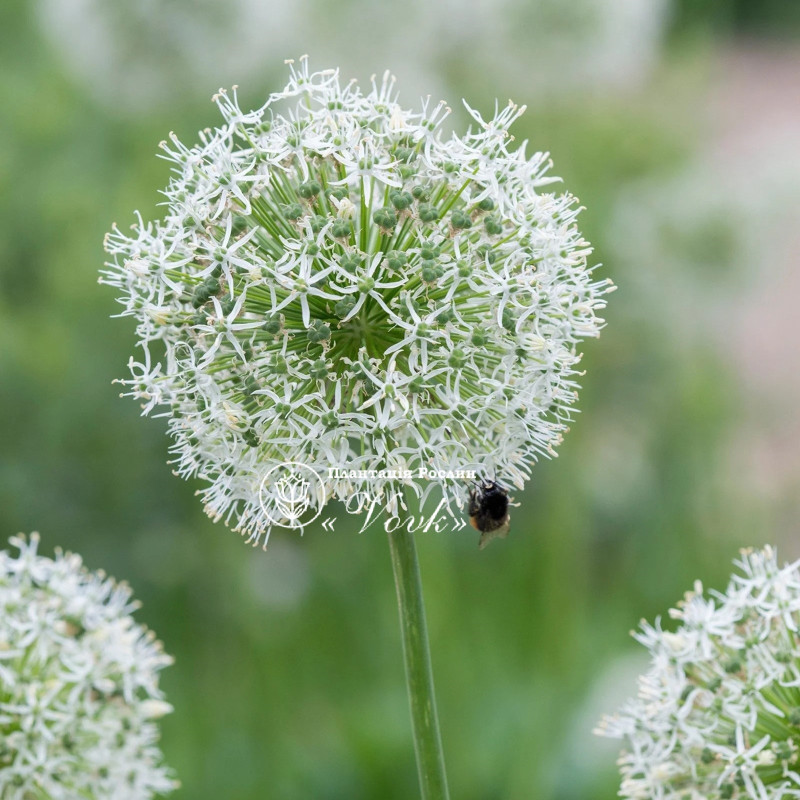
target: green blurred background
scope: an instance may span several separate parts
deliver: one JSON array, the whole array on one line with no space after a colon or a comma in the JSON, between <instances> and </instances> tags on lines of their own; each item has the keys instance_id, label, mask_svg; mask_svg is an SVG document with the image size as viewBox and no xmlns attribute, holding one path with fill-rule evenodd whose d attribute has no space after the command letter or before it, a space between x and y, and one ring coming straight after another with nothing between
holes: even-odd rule
<instances>
[{"instance_id":1,"label":"green blurred background","mask_svg":"<svg viewBox=\"0 0 800 800\"><path fill-rule=\"evenodd\" d=\"M601 341L587 343L581 411L556 461L540 464L514 515L511 537L479 553L474 534L419 536L440 711L453 798L461 800L604 800L616 796L615 744L593 738L596 719L632 692L643 658L627 634L641 617L661 614L698 578L719 588L740 545L776 542L786 557L800 556L796 524L800 478L800 359L796 299L800 290L800 4L794 0L464 0L437 4L310 0L282 4L251 0L2 0L0 18L0 517L5 535L39 529L46 552L58 545L82 553L88 564L130 581L144 606L139 614L178 659L162 680L176 711L163 724L163 748L191 800L414 798L417 791L389 554L381 532L359 534L340 508L335 533L275 534L265 554L204 517L192 486L170 475L163 420L142 419L133 400L120 400L112 380L123 375L135 341L131 320L113 320L114 292L96 284L105 230L132 221L134 208L153 218L169 168L153 154L170 129L192 142L198 129L218 122L209 98L218 87L238 83L245 103L257 104L285 81L284 59L308 52L315 67L340 65L347 78L394 70L406 106L427 92L448 98L462 124L461 96L485 112L510 96L530 107L515 134L552 153L556 171L587 208L581 220L606 275L617 283Z\"/></svg>"}]
</instances>

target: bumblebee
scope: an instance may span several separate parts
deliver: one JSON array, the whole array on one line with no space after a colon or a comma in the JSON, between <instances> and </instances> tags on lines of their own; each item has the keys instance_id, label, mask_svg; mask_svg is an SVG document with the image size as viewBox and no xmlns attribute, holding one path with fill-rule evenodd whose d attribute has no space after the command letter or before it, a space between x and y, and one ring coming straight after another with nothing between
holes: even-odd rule
<instances>
[{"instance_id":1,"label":"bumblebee","mask_svg":"<svg viewBox=\"0 0 800 800\"><path fill-rule=\"evenodd\" d=\"M480 532L479 549L483 549L495 537L506 538L510 527L509 500L508 491L500 483L483 479L476 487L470 491L468 508L471 525Z\"/></svg>"}]
</instances>

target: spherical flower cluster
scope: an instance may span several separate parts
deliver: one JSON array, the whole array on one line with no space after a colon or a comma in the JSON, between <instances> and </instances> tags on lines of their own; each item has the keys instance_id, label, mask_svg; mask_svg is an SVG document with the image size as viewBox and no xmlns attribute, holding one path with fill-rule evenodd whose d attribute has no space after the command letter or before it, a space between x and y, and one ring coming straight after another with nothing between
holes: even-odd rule
<instances>
[{"instance_id":1,"label":"spherical flower cluster","mask_svg":"<svg viewBox=\"0 0 800 800\"><path fill-rule=\"evenodd\" d=\"M207 513L232 523L255 541L268 537L270 521L263 512L263 478L277 463L300 462L319 473L324 488L316 504L338 497L357 511L372 503L396 514L405 481L422 500L437 485L447 507L465 502L464 480L450 475L473 469L521 487L538 455L552 455L566 427L575 398L579 340L598 335L609 281L594 281L586 263L590 248L577 231L575 198L551 193L547 154L525 155L525 144L510 152L508 128L524 110L510 103L487 122L468 107L478 129L444 139L439 128L449 109L425 102L417 113L400 107L389 74L364 94L355 83L341 84L337 70L310 73L305 58L291 68L289 84L256 111L242 112L235 92L215 97L225 123L188 148L173 137L164 154L174 163L164 222L134 224L132 236L114 228L105 241L112 258L102 280L121 290L124 313L137 318L142 358L131 362L130 393L144 401L144 410L167 409L178 475L203 477L211 485L203 492Z\"/></svg>"},{"instance_id":2,"label":"spherical flower cluster","mask_svg":"<svg viewBox=\"0 0 800 800\"><path fill-rule=\"evenodd\" d=\"M648 673L641 677L638 698L631 701L616 715L603 720L597 733L624 739L627 746L620 759L622 797L652 800L772 800L800 796L800 561L780 568L775 552L767 547L761 551L744 551L725 593L704 594L699 583L670 614L681 623L673 633L644 623L635 637L650 650L653 662Z\"/></svg>"},{"instance_id":3,"label":"spherical flower cluster","mask_svg":"<svg viewBox=\"0 0 800 800\"><path fill-rule=\"evenodd\" d=\"M156 719L171 711L158 686L158 671L172 662L150 632L133 621L131 613L136 607L128 587L85 569L78 555L57 553L55 561L37 554L39 538L34 533L28 540L18 536L10 540L20 553L0 552L0 797L7 800L91 798L95 800L144 800L169 792L177 786L161 763Z\"/></svg>"}]
</instances>

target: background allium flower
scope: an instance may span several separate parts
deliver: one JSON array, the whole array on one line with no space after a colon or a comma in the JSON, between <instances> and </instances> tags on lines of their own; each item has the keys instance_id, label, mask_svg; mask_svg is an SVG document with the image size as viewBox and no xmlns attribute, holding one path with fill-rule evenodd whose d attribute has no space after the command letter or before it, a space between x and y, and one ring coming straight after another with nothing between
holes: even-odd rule
<instances>
[{"instance_id":1,"label":"background allium flower","mask_svg":"<svg viewBox=\"0 0 800 800\"><path fill-rule=\"evenodd\" d=\"M757 798L763 800L800 796L799 752L800 738L800 561L780 568L774 551L769 547L757 552L744 550L726 592L705 594L699 582L670 615L682 623L673 633L644 623L635 637L652 652L652 669L641 678L638 698L629 702L618 715L604 719L597 733L625 739L626 748L619 761L622 774L621 796L632 798L693 798Z\"/></svg>"},{"instance_id":2,"label":"background allium flower","mask_svg":"<svg viewBox=\"0 0 800 800\"><path fill-rule=\"evenodd\" d=\"M396 103L393 79L387 74L365 95L353 82L342 85L335 69L310 74L305 58L291 70L289 84L257 111L242 112L235 93L215 97L225 122L190 149L174 138L164 149L176 172L166 191L168 210L164 222L135 224L131 237L114 228L105 245L113 258L103 280L122 290L125 314L136 317L143 357L131 365L130 393L144 400L144 409L167 408L179 475L202 477L212 484L203 493L208 514L230 520L257 542L269 529L259 504L259 486L268 468L285 461L301 462L317 470L325 482L325 500L337 496L358 510L374 498L393 514L403 486L392 478L328 477L328 470L412 470L416 495L440 485L447 505L464 503L464 480L416 481L417 470L476 470L522 486L533 461L559 444L576 397L577 342L599 333L609 281L594 282L585 262L590 250L575 226L578 209L573 196L551 194L547 154L525 155L525 144L511 152L508 128L524 110L510 103L487 122L467 106L477 129L445 140L438 131L449 110L441 103L410 112Z\"/></svg>"},{"instance_id":3,"label":"background allium flower","mask_svg":"<svg viewBox=\"0 0 800 800\"><path fill-rule=\"evenodd\" d=\"M37 554L38 536L34 533L27 540L17 536L10 540L20 553L0 552L0 797L6 800L94 798L98 800L142 800L171 791L177 785L162 765L155 719L171 711L158 687L158 671L172 662L151 633L130 616L137 606L128 587L85 569L78 555L57 553L55 561Z\"/></svg>"}]
</instances>

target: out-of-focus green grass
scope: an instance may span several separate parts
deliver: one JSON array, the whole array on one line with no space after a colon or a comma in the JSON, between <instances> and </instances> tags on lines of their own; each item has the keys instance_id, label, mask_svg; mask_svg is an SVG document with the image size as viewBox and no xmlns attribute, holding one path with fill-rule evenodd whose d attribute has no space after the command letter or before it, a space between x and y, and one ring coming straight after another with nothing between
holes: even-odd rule
<instances>
[{"instance_id":1,"label":"out-of-focus green grass","mask_svg":"<svg viewBox=\"0 0 800 800\"><path fill-rule=\"evenodd\" d=\"M129 580L145 606L138 617L155 630L178 660L162 679L176 712L164 722L163 748L192 800L414 798L416 783L388 549L380 531L356 535L356 525L340 509L335 533L311 529L303 539L278 533L267 553L247 547L234 534L204 518L190 485L170 475L163 421L139 418L135 402L120 399L111 379L123 375L134 341L131 320L113 320L113 292L96 284L104 234L114 220L126 225L136 207L152 218L168 166L153 156L158 141L172 128L190 141L197 128L217 122L212 108L191 98L169 110L131 118L95 104L41 39L26 0L5 0L0 35L0 514L4 535L39 529L46 550L58 545L82 553L88 564ZM480 553L472 534L419 536L442 726L453 797L468 800L613 798L617 789L613 754L599 757L581 729L581 709L595 682L618 655L635 649L626 633L641 617L662 613L697 576L720 586L738 545L761 536L749 498L735 495L721 478L720 459L740 411L736 385L710 347L677 348L657 320L658 286L635 294L613 262L608 232L614 200L629 182L680 168L693 151L693 87L703 76L703 52L674 48L647 93L532 108L516 134L553 153L557 171L586 206L583 227L621 290L612 296L601 341L588 343L581 411L557 461L541 464L514 514L511 538ZM452 80L453 96L463 94L486 111L493 101ZM248 87L253 102L275 85ZM642 253L641 271L654 254Z\"/></svg>"}]
</instances>

